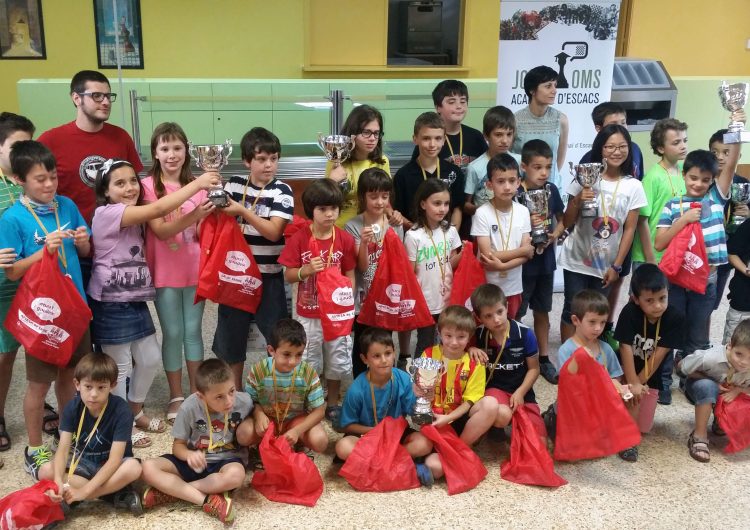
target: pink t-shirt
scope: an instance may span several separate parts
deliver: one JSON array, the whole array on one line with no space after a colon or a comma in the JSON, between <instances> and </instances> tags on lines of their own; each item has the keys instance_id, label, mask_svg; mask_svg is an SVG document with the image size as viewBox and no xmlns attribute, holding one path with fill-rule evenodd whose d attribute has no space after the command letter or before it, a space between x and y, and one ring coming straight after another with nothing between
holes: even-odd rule
<instances>
[{"instance_id":1,"label":"pink t-shirt","mask_svg":"<svg viewBox=\"0 0 750 530\"><path fill-rule=\"evenodd\" d=\"M146 229L146 258L153 277L154 287L159 288L167 287L180 288L197 285L200 254L197 230L197 224L193 224L169 239L162 241L150 229ZM191 212L205 200L207 191L201 190L184 203L180 208L172 212L163 218L167 223ZM157 198L154 188L153 178L149 176L140 181L144 191L143 202L155 202ZM171 183L165 183L166 194L179 190L180 186Z\"/></svg>"}]
</instances>

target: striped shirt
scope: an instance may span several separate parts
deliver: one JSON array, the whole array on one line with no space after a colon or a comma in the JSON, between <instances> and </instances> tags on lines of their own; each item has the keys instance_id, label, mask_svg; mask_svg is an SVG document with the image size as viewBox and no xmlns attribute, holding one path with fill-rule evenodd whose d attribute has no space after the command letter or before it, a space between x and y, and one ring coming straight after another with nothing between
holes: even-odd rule
<instances>
[{"instance_id":1,"label":"striped shirt","mask_svg":"<svg viewBox=\"0 0 750 530\"><path fill-rule=\"evenodd\" d=\"M10 208L22 193L22 187L12 182L0 172L0 217ZM19 284L19 281L11 281L6 278L4 269L0 269L0 302L10 302L14 297Z\"/></svg>"},{"instance_id":2,"label":"striped shirt","mask_svg":"<svg viewBox=\"0 0 750 530\"><path fill-rule=\"evenodd\" d=\"M225 186L225 190L232 196L233 200L242 203L244 194L244 208L253 208L256 214L262 218L280 217L288 221L293 218L294 204L293 193L289 185L276 179L270 182L262 189L253 185L249 180L249 176L243 175L233 175ZM263 274L277 274L282 272L282 266L278 264L278 257L285 245L284 235L275 243L263 237L252 225L239 218L242 227L244 236Z\"/></svg>"},{"instance_id":3,"label":"striped shirt","mask_svg":"<svg viewBox=\"0 0 750 530\"><path fill-rule=\"evenodd\" d=\"M260 406L269 418L275 421L278 415L281 421L289 402L289 408L285 420L287 421L299 415L308 413L324 404L324 394L318 375L312 366L303 360L296 368L293 393L291 392L293 372L282 373L275 371L276 381L274 386L272 369L273 365L273 357L268 357L255 364L248 373L245 390L251 397L254 403Z\"/></svg>"}]
</instances>

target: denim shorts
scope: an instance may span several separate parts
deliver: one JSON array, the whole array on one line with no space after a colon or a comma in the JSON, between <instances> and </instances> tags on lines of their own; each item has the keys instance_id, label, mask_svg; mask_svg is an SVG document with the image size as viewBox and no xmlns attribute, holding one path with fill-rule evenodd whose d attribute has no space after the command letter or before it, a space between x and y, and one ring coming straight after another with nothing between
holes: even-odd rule
<instances>
[{"instance_id":1,"label":"denim shorts","mask_svg":"<svg viewBox=\"0 0 750 530\"><path fill-rule=\"evenodd\" d=\"M185 461L181 460L172 454L164 454L160 456L172 463L176 468L179 475L184 481L188 483L200 480L212 474L217 473L225 466L234 463L238 463L244 466L242 459L235 457L229 458L215 462L208 462L206 468L199 472L194 471Z\"/></svg>"},{"instance_id":2,"label":"denim shorts","mask_svg":"<svg viewBox=\"0 0 750 530\"><path fill-rule=\"evenodd\" d=\"M146 302L101 302L89 298L89 304L93 313L92 330L92 341L97 344L122 344L130 342L146 337L155 333L154 324Z\"/></svg>"},{"instance_id":3,"label":"denim shorts","mask_svg":"<svg viewBox=\"0 0 750 530\"><path fill-rule=\"evenodd\" d=\"M685 384L685 393L687 398L696 406L708 403L715 404L718 398L719 390L719 384L712 380L707 378L696 379L687 378Z\"/></svg>"},{"instance_id":4,"label":"denim shorts","mask_svg":"<svg viewBox=\"0 0 750 530\"><path fill-rule=\"evenodd\" d=\"M585 289L590 289L599 292L607 297L611 288L611 285L605 288L602 283L602 278L571 271L564 269L564 302L561 319L565 324L572 324L571 315L571 306L572 298L579 292Z\"/></svg>"}]
</instances>

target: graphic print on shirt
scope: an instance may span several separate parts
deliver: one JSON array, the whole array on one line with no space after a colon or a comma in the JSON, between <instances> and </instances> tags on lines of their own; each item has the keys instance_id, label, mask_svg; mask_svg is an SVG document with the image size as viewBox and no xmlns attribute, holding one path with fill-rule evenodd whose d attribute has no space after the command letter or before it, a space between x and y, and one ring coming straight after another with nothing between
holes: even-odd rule
<instances>
[{"instance_id":1,"label":"graphic print on shirt","mask_svg":"<svg viewBox=\"0 0 750 530\"><path fill-rule=\"evenodd\" d=\"M608 269L610 265L608 255L609 251L610 239L620 228L620 223L612 217L608 217L607 222L601 217L597 217L592 220L593 236L591 242L591 248L588 254L584 259L584 265L595 268L603 273Z\"/></svg>"},{"instance_id":2,"label":"graphic print on shirt","mask_svg":"<svg viewBox=\"0 0 750 530\"><path fill-rule=\"evenodd\" d=\"M646 359L651 357L654 353L655 347L655 341L653 337L647 337L645 340L638 332L633 336L632 351L634 356L645 361Z\"/></svg>"},{"instance_id":3,"label":"graphic print on shirt","mask_svg":"<svg viewBox=\"0 0 750 530\"><path fill-rule=\"evenodd\" d=\"M311 310L318 310L318 302L316 282L316 275L312 275L299 284L297 296L299 305L306 309ZM340 249L333 252L330 260L331 266L339 267L344 254ZM301 264L304 265L310 263L312 256L312 252L308 250L301 253ZM328 256L329 252L327 248L325 249L320 249L320 257L324 263L328 263Z\"/></svg>"},{"instance_id":4,"label":"graphic print on shirt","mask_svg":"<svg viewBox=\"0 0 750 530\"><path fill-rule=\"evenodd\" d=\"M94 189L97 173L101 168L105 161L105 158L99 155L91 155L82 160L79 167L79 176L82 182L87 186Z\"/></svg>"},{"instance_id":5,"label":"graphic print on shirt","mask_svg":"<svg viewBox=\"0 0 750 530\"><path fill-rule=\"evenodd\" d=\"M112 263L110 270L110 276L105 282L102 288L102 294L103 296L126 292L135 295L139 295L148 296L152 291L152 282L150 272L146 262L142 246L138 245L134 245L129 248L130 259L116 263Z\"/></svg>"},{"instance_id":6,"label":"graphic print on shirt","mask_svg":"<svg viewBox=\"0 0 750 530\"><path fill-rule=\"evenodd\" d=\"M235 411L230 416L226 425L222 419L211 419L211 433L209 434L206 420L202 419L195 420L194 429L201 433L195 447L198 450L208 450L211 444L211 453L217 453L236 450L238 448L234 442L235 431L241 422L241 412Z\"/></svg>"}]
</instances>

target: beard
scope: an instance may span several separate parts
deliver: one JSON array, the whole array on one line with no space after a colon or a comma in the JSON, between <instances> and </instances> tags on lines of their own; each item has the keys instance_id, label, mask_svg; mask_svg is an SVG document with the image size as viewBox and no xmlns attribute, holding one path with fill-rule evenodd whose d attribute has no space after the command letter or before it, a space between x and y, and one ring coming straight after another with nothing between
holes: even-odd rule
<instances>
[{"instance_id":1,"label":"beard","mask_svg":"<svg viewBox=\"0 0 750 530\"><path fill-rule=\"evenodd\" d=\"M84 116L92 123L99 125L105 123L109 119L111 108L106 111L106 117L102 117L102 115L105 111L95 111L87 109L85 106L81 106L80 109Z\"/></svg>"}]
</instances>

